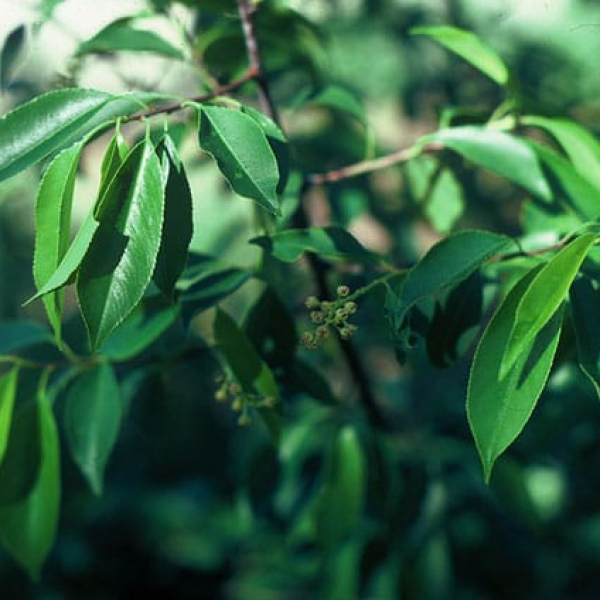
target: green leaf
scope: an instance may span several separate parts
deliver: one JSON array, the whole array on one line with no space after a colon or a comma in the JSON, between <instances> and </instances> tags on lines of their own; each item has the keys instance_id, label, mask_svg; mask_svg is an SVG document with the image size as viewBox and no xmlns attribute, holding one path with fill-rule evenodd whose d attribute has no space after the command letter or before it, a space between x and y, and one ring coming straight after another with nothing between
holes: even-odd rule
<instances>
[{"instance_id":1,"label":"green leaf","mask_svg":"<svg viewBox=\"0 0 600 600\"><path fill-rule=\"evenodd\" d=\"M253 118L238 110L212 106L201 108L200 117L199 143L202 149L212 155L221 171L235 192L242 196L250 198L274 215L278 215L280 211L276 190L279 179L279 171L276 159L262 128Z\"/></svg>"},{"instance_id":2,"label":"green leaf","mask_svg":"<svg viewBox=\"0 0 600 600\"><path fill-rule=\"evenodd\" d=\"M46 284L59 266L67 251L69 244L73 194L77 169L82 148L81 144L76 144L62 152L51 162L41 181L36 201L35 216L35 226L36 230L33 266L34 281L38 290ZM61 290L45 295L43 299L48 318L55 332L58 341L61 337L61 323L64 295Z\"/></svg>"},{"instance_id":3,"label":"green leaf","mask_svg":"<svg viewBox=\"0 0 600 600\"><path fill-rule=\"evenodd\" d=\"M39 415L39 432L36 436L41 449L41 463L38 477L28 496L20 501L10 505L0 506L0 539L7 550L28 572L33 579L37 579L42 565L54 542L59 517L61 488L60 481L60 452L57 428L49 401L44 392L40 390L37 401Z\"/></svg>"},{"instance_id":4,"label":"green leaf","mask_svg":"<svg viewBox=\"0 0 600 600\"><path fill-rule=\"evenodd\" d=\"M330 547L339 542L352 533L356 528L362 512L366 489L366 460L358 435L353 427L346 424L336 435L327 457L323 484L316 502L314 515L318 541L326 547Z\"/></svg>"},{"instance_id":5,"label":"green leaf","mask_svg":"<svg viewBox=\"0 0 600 600\"><path fill-rule=\"evenodd\" d=\"M0 181L5 180L58 150L62 149L83 138L100 126L119 116L127 115L144 107L146 102L160 98L160 96L135 94L116 96L103 92L78 88L66 88L46 93L12 110L0 119Z\"/></svg>"},{"instance_id":6,"label":"green leaf","mask_svg":"<svg viewBox=\"0 0 600 600\"><path fill-rule=\"evenodd\" d=\"M174 287L186 264L188 255L188 250L193 234L193 219L192 210L193 200L188 179L173 142L169 136L165 136L157 148L157 152L162 166L163 176L165 183L165 211L161 242L153 279L159 289L170 299L173 295Z\"/></svg>"},{"instance_id":7,"label":"green leaf","mask_svg":"<svg viewBox=\"0 0 600 600\"><path fill-rule=\"evenodd\" d=\"M512 289L497 309L479 342L471 368L467 394L467 413L469 422L482 463L485 478L488 483L496 460L518 436L528 421L547 380L558 343L562 322L562 309L557 309L545 326L525 345L509 370L503 375L500 370L500 363L505 350L521 299L542 269L537 267L525 275Z\"/></svg>"},{"instance_id":8,"label":"green leaf","mask_svg":"<svg viewBox=\"0 0 600 600\"><path fill-rule=\"evenodd\" d=\"M497 174L522 187L529 192L542 199L548 201L552 200L552 192L542 170L538 156L529 143L510 134L502 131L483 127L471 126L459 126L440 130L421 139L420 144L424 146L430 144L439 144L456 152L472 162Z\"/></svg>"},{"instance_id":9,"label":"green leaf","mask_svg":"<svg viewBox=\"0 0 600 600\"><path fill-rule=\"evenodd\" d=\"M590 233L581 236L569 244L554 256L537 274L519 302L515 317L502 359L500 369L501 376L505 376L511 369L518 357L522 355L524 348L530 345L531 341L546 324L563 303L570 287L583 261L596 238L595 234Z\"/></svg>"},{"instance_id":10,"label":"green leaf","mask_svg":"<svg viewBox=\"0 0 600 600\"><path fill-rule=\"evenodd\" d=\"M24 25L20 25L11 31L7 37L0 53L0 89L5 90L10 86L10 78L16 62L25 42L26 29Z\"/></svg>"},{"instance_id":11,"label":"green leaf","mask_svg":"<svg viewBox=\"0 0 600 600\"><path fill-rule=\"evenodd\" d=\"M600 188L600 143L592 133L574 121L561 118L548 118L535 115L520 117L520 124L543 128L552 135L561 146L580 175L586 178L597 187Z\"/></svg>"},{"instance_id":12,"label":"green leaf","mask_svg":"<svg viewBox=\"0 0 600 600\"><path fill-rule=\"evenodd\" d=\"M495 51L485 44L474 33L450 26L422 26L413 28L409 32L414 35L425 35L461 57L501 86L505 86L509 81L509 71L505 64Z\"/></svg>"},{"instance_id":13,"label":"green leaf","mask_svg":"<svg viewBox=\"0 0 600 600\"><path fill-rule=\"evenodd\" d=\"M2 464L7 448L11 425L14 405L16 396L19 367L14 367L9 371L0 377L0 464Z\"/></svg>"},{"instance_id":14,"label":"green leaf","mask_svg":"<svg viewBox=\"0 0 600 600\"><path fill-rule=\"evenodd\" d=\"M571 305L571 312L573 325L576 337L577 346L578 362L581 369L593 385L600 400L600 293L587 278L582 278L576 280L571 287L569 294Z\"/></svg>"},{"instance_id":15,"label":"green leaf","mask_svg":"<svg viewBox=\"0 0 600 600\"><path fill-rule=\"evenodd\" d=\"M407 274L403 281L393 314L396 327L400 327L408 310L417 302L469 276L493 256L516 248L515 242L506 236L485 231L465 230L451 235L434 245L425 255Z\"/></svg>"},{"instance_id":16,"label":"green leaf","mask_svg":"<svg viewBox=\"0 0 600 600\"><path fill-rule=\"evenodd\" d=\"M77 52L78 56L93 53L107 53L119 51L150 52L180 60L184 58L182 51L152 31L137 28L132 24L138 19L127 17L114 21L105 27L95 35L81 44Z\"/></svg>"},{"instance_id":17,"label":"green leaf","mask_svg":"<svg viewBox=\"0 0 600 600\"><path fill-rule=\"evenodd\" d=\"M363 125L367 125L367 116L364 108L355 95L345 88L338 85L331 85L310 96L307 100L303 100L303 103L315 104L328 107L348 114L353 117Z\"/></svg>"},{"instance_id":18,"label":"green leaf","mask_svg":"<svg viewBox=\"0 0 600 600\"><path fill-rule=\"evenodd\" d=\"M237 381L246 395L266 398L279 399L279 393L273 374L268 366L262 359L245 334L228 314L218 308L214 323L214 333L216 342L221 352ZM261 409L260 412L273 438L278 441L281 427L281 417L278 409Z\"/></svg>"},{"instance_id":19,"label":"green leaf","mask_svg":"<svg viewBox=\"0 0 600 600\"><path fill-rule=\"evenodd\" d=\"M9 322L0 323L0 356L13 354L24 348L47 343L53 344L54 340L48 329L35 322L14 320Z\"/></svg>"},{"instance_id":20,"label":"green leaf","mask_svg":"<svg viewBox=\"0 0 600 600\"><path fill-rule=\"evenodd\" d=\"M64 418L65 431L71 455L89 484L93 492L98 496L102 493L104 473L106 465L119 433L122 416L122 408L119 387L112 366L108 363L103 362L88 370L81 371L69 387L66 394Z\"/></svg>"},{"instance_id":21,"label":"green leaf","mask_svg":"<svg viewBox=\"0 0 600 600\"><path fill-rule=\"evenodd\" d=\"M293 262L297 260L306 252L312 252L324 258L371 264L381 262L381 258L376 254L366 249L348 231L339 227L332 226L322 228L292 229L275 233L269 236L260 236L249 241L261 247L279 260L285 262Z\"/></svg>"},{"instance_id":22,"label":"green leaf","mask_svg":"<svg viewBox=\"0 0 600 600\"><path fill-rule=\"evenodd\" d=\"M171 304L166 304L161 297L145 298L114 332L113 331L102 346L101 353L112 361L123 361L128 360L140 354L163 334L175 321L179 315L179 306Z\"/></svg>"},{"instance_id":23,"label":"green leaf","mask_svg":"<svg viewBox=\"0 0 600 600\"><path fill-rule=\"evenodd\" d=\"M92 350L99 348L108 335L129 315L141 299L153 273L160 244L164 207L164 192L160 164L150 140L146 138L144 142L137 145L128 156L111 183L104 202L98 209L97 217L100 222L77 274L77 291L81 310L88 333Z\"/></svg>"},{"instance_id":24,"label":"green leaf","mask_svg":"<svg viewBox=\"0 0 600 600\"><path fill-rule=\"evenodd\" d=\"M534 142L528 143L538 156L542 164L549 172L564 195L570 207L583 221L596 220L600 214L600 209L598 205L598 198L600 191L590 179L583 176L578 172L573 164L568 160L542 145ZM558 194L553 194L554 199Z\"/></svg>"}]
</instances>

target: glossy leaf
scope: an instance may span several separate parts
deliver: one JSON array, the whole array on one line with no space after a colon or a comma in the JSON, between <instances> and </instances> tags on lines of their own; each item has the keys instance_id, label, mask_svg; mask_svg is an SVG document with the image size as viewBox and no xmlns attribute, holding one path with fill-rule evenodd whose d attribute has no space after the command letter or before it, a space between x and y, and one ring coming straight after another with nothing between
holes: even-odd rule
<instances>
[{"instance_id":1,"label":"glossy leaf","mask_svg":"<svg viewBox=\"0 0 600 600\"><path fill-rule=\"evenodd\" d=\"M257 395L266 398L278 399L279 393L273 374L268 366L262 359L243 331L227 313L218 308L214 323L214 334L218 347L242 389L245 394L253 396ZM278 409L261 409L261 414L272 436L278 441L281 425L281 419Z\"/></svg>"},{"instance_id":2,"label":"glossy leaf","mask_svg":"<svg viewBox=\"0 0 600 600\"><path fill-rule=\"evenodd\" d=\"M440 130L421 139L421 144L439 144L456 152L472 162L497 174L522 187L529 192L542 199L548 201L552 198L551 189L543 173L538 157L535 152L527 142L506 132L483 127L471 126L459 126Z\"/></svg>"},{"instance_id":3,"label":"glossy leaf","mask_svg":"<svg viewBox=\"0 0 600 600\"><path fill-rule=\"evenodd\" d=\"M10 86L10 79L16 62L24 45L26 30L24 25L20 25L11 31L7 37L0 53L0 89L5 90Z\"/></svg>"},{"instance_id":4,"label":"glossy leaf","mask_svg":"<svg viewBox=\"0 0 600 600\"><path fill-rule=\"evenodd\" d=\"M102 355L113 361L124 361L139 355L165 332L175 321L179 315L179 306L167 303L160 297L146 298L106 340L101 349Z\"/></svg>"},{"instance_id":5,"label":"glossy leaf","mask_svg":"<svg viewBox=\"0 0 600 600\"><path fill-rule=\"evenodd\" d=\"M493 256L516 249L515 242L506 236L484 231L467 230L459 232L448 237L433 246L425 255L407 274L403 281L393 314L396 326L400 327L408 310L418 301L452 284L456 283L469 276Z\"/></svg>"},{"instance_id":6,"label":"glossy leaf","mask_svg":"<svg viewBox=\"0 0 600 600\"><path fill-rule=\"evenodd\" d=\"M545 326L523 349L506 375L500 372L500 364L521 299L540 269L538 268L526 274L512 289L497 309L479 342L471 368L467 394L467 415L483 467L485 479L489 482L493 466L496 460L518 436L528 421L547 380L559 339L562 322L562 309L557 310Z\"/></svg>"},{"instance_id":7,"label":"glossy leaf","mask_svg":"<svg viewBox=\"0 0 600 600\"><path fill-rule=\"evenodd\" d=\"M40 392L37 402L40 422L37 438L41 449L41 462L38 478L26 498L13 504L0 506L0 539L7 550L28 572L33 579L37 579L42 565L54 542L59 518L61 489L60 480L60 452L57 428L49 401L44 392Z\"/></svg>"},{"instance_id":8,"label":"glossy leaf","mask_svg":"<svg viewBox=\"0 0 600 600\"><path fill-rule=\"evenodd\" d=\"M151 101L161 96L134 94L116 96L103 92L78 88L65 88L44 94L12 110L0 119L0 181L12 176L51 154L81 139L101 125L119 116L127 115L144 107L146 101Z\"/></svg>"},{"instance_id":9,"label":"glossy leaf","mask_svg":"<svg viewBox=\"0 0 600 600\"><path fill-rule=\"evenodd\" d=\"M366 487L366 461L360 440L354 428L345 425L336 435L328 455L325 470L323 483L315 508L315 523L319 542L329 548L354 531L361 514L365 497Z\"/></svg>"},{"instance_id":10,"label":"glossy leaf","mask_svg":"<svg viewBox=\"0 0 600 600\"><path fill-rule=\"evenodd\" d=\"M199 140L201 148L212 155L221 171L235 192L242 196L251 198L274 215L278 215L280 210L276 192L279 179L279 171L276 159L262 128L254 119L238 110L214 106L201 107Z\"/></svg>"},{"instance_id":11,"label":"glossy leaf","mask_svg":"<svg viewBox=\"0 0 600 600\"><path fill-rule=\"evenodd\" d=\"M98 207L97 218L100 222L77 274L77 291L80 305L92 348L99 348L108 335L129 315L141 299L153 273L160 244L164 207L164 192L160 164L150 140L146 139L130 153L112 182L103 204Z\"/></svg>"},{"instance_id":12,"label":"glossy leaf","mask_svg":"<svg viewBox=\"0 0 600 600\"><path fill-rule=\"evenodd\" d=\"M101 495L105 468L117 438L121 423L122 409L119 387L111 364L103 362L89 370L81 371L69 387L66 394L64 418L65 431L71 455L96 495Z\"/></svg>"},{"instance_id":13,"label":"glossy leaf","mask_svg":"<svg viewBox=\"0 0 600 600\"><path fill-rule=\"evenodd\" d=\"M536 275L520 300L518 306L504 353L502 358L500 372L502 376L506 375L534 338L546 324L563 303L570 287L583 261L596 238L596 234L585 234L570 243L553 257Z\"/></svg>"},{"instance_id":14,"label":"glossy leaf","mask_svg":"<svg viewBox=\"0 0 600 600\"><path fill-rule=\"evenodd\" d=\"M378 255L364 248L359 241L344 229L339 227L331 226L322 228L292 229L275 233L269 236L263 236L251 239L250 243L260 246L280 261L287 262L293 262L299 259L306 252L312 252L323 258L342 260L350 262L369 263L377 263L381 260Z\"/></svg>"},{"instance_id":15,"label":"glossy leaf","mask_svg":"<svg viewBox=\"0 0 600 600\"><path fill-rule=\"evenodd\" d=\"M509 79L509 72L505 64L495 51L485 44L474 33L450 26L427 26L411 28L411 33L415 35L425 35L461 57L501 86L507 85Z\"/></svg>"},{"instance_id":16,"label":"glossy leaf","mask_svg":"<svg viewBox=\"0 0 600 600\"><path fill-rule=\"evenodd\" d=\"M134 26L135 18L123 18L110 23L95 35L80 45L77 52L79 56L91 53L107 53L119 51L150 52L176 59L183 59L182 51L152 31L141 29Z\"/></svg>"},{"instance_id":17,"label":"glossy leaf","mask_svg":"<svg viewBox=\"0 0 600 600\"><path fill-rule=\"evenodd\" d=\"M0 463L1 465L7 448L12 420L13 411L16 395L19 370L16 366L0 377Z\"/></svg>"},{"instance_id":18,"label":"glossy leaf","mask_svg":"<svg viewBox=\"0 0 600 600\"><path fill-rule=\"evenodd\" d=\"M167 298L171 298L177 280L184 268L187 261L189 245L193 235L193 221L192 208L193 200L188 179L171 137L165 136L158 147L157 152L162 166L163 178L165 182L165 211L161 242L153 279L159 289L164 293Z\"/></svg>"},{"instance_id":19,"label":"glossy leaf","mask_svg":"<svg viewBox=\"0 0 600 600\"><path fill-rule=\"evenodd\" d=\"M69 245L73 194L77 169L82 148L80 144L76 144L58 154L49 166L41 181L36 201L35 214L35 226L36 230L33 268L34 280L38 290L44 286L55 272L65 255ZM59 340L61 336L61 323L64 294L59 290L46 295L43 298L48 318Z\"/></svg>"},{"instance_id":20,"label":"glossy leaf","mask_svg":"<svg viewBox=\"0 0 600 600\"><path fill-rule=\"evenodd\" d=\"M591 382L600 400L600 293L587 278L582 277L576 280L571 287L569 295L571 304L572 321L576 337L578 362L581 369Z\"/></svg>"},{"instance_id":21,"label":"glossy leaf","mask_svg":"<svg viewBox=\"0 0 600 600\"><path fill-rule=\"evenodd\" d=\"M600 142L592 133L577 123L567 119L536 116L525 116L520 119L520 123L544 129L552 135L560 145L580 175L586 178L600 189Z\"/></svg>"}]
</instances>

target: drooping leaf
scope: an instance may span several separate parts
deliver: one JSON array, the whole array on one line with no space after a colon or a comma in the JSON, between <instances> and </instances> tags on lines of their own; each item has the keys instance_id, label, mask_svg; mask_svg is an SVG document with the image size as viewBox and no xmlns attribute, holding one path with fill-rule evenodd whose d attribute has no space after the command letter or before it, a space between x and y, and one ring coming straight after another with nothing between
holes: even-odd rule
<instances>
[{"instance_id":1,"label":"drooping leaf","mask_svg":"<svg viewBox=\"0 0 600 600\"><path fill-rule=\"evenodd\" d=\"M97 207L96 217L100 222L77 274L77 292L82 314L93 350L99 348L108 335L125 319L140 301L153 273L160 244L164 207L164 192L160 164L150 140L146 138L128 156L111 183L103 204Z\"/></svg>"},{"instance_id":2,"label":"drooping leaf","mask_svg":"<svg viewBox=\"0 0 600 600\"><path fill-rule=\"evenodd\" d=\"M127 17L114 21L105 27L95 35L81 44L76 52L79 56L92 53L108 53L120 51L149 52L176 59L183 59L184 55L180 49L152 31L135 27L135 18Z\"/></svg>"},{"instance_id":3,"label":"drooping leaf","mask_svg":"<svg viewBox=\"0 0 600 600\"><path fill-rule=\"evenodd\" d=\"M340 541L354 530L362 512L366 489L366 461L360 440L354 428L348 425L338 431L328 453L324 476L324 480L316 503L314 516L318 541L326 547L331 547Z\"/></svg>"},{"instance_id":4,"label":"drooping leaf","mask_svg":"<svg viewBox=\"0 0 600 600\"><path fill-rule=\"evenodd\" d=\"M501 374L500 365L522 297L540 271L539 266L525 275L512 289L497 309L479 342L471 368L467 394L467 413L469 422L482 463L485 479L489 481L495 461L518 436L528 421L547 380L559 339L562 322L562 308L558 309L542 329L525 345L509 371L505 374Z\"/></svg>"},{"instance_id":5,"label":"drooping leaf","mask_svg":"<svg viewBox=\"0 0 600 600\"><path fill-rule=\"evenodd\" d=\"M400 327L408 310L418 301L452 284L456 283L469 276L493 256L516 248L515 242L506 236L484 231L468 230L452 234L433 246L425 255L407 274L402 283L393 314L396 327Z\"/></svg>"},{"instance_id":6,"label":"drooping leaf","mask_svg":"<svg viewBox=\"0 0 600 600\"><path fill-rule=\"evenodd\" d=\"M596 238L596 234L590 233L581 236L569 244L554 256L538 273L520 299L501 363L500 372L502 376L507 374L517 359L563 303L570 287L584 259Z\"/></svg>"},{"instance_id":7,"label":"drooping leaf","mask_svg":"<svg viewBox=\"0 0 600 600\"><path fill-rule=\"evenodd\" d=\"M428 144L439 144L456 152L475 164L491 171L522 187L529 192L542 199L548 201L552 199L552 192L542 170L538 157L528 142L508 133L490 128L473 126L459 126L440 130L421 139L420 143L424 146Z\"/></svg>"},{"instance_id":8,"label":"drooping leaf","mask_svg":"<svg viewBox=\"0 0 600 600\"><path fill-rule=\"evenodd\" d=\"M535 115L520 117L520 124L542 128L551 134L561 146L580 175L590 180L596 187L600 188L600 143L592 133L574 121L562 118L549 118Z\"/></svg>"},{"instance_id":9,"label":"drooping leaf","mask_svg":"<svg viewBox=\"0 0 600 600\"><path fill-rule=\"evenodd\" d=\"M101 353L112 361L124 361L137 356L161 336L175 321L179 315L179 306L172 304L167 304L161 297L157 296L144 299L114 332L110 334L101 348Z\"/></svg>"},{"instance_id":10,"label":"drooping leaf","mask_svg":"<svg viewBox=\"0 0 600 600\"><path fill-rule=\"evenodd\" d=\"M461 57L501 86L505 86L509 81L509 71L505 64L495 51L482 41L472 32L450 26L423 26L410 29L413 35L425 35Z\"/></svg>"},{"instance_id":11,"label":"drooping leaf","mask_svg":"<svg viewBox=\"0 0 600 600\"><path fill-rule=\"evenodd\" d=\"M67 390L64 417L65 431L71 455L95 494L99 496L102 492L105 468L117 438L121 423L122 409L119 387L112 367L109 363L103 362L90 369L81 371Z\"/></svg>"},{"instance_id":12,"label":"drooping leaf","mask_svg":"<svg viewBox=\"0 0 600 600\"><path fill-rule=\"evenodd\" d=\"M278 215L280 210L276 192L279 179L279 171L276 159L262 128L253 118L238 110L214 106L202 106L200 114L200 123L199 140L200 146L214 158L219 168L235 192L242 196L250 198L274 215Z\"/></svg>"},{"instance_id":13,"label":"drooping leaf","mask_svg":"<svg viewBox=\"0 0 600 600\"><path fill-rule=\"evenodd\" d=\"M26 29L24 25L20 25L12 30L7 37L0 53L0 89L5 90L10 86L10 79L16 62L22 50L25 40Z\"/></svg>"},{"instance_id":14,"label":"drooping leaf","mask_svg":"<svg viewBox=\"0 0 600 600\"><path fill-rule=\"evenodd\" d=\"M46 171L40 185L36 201L35 216L35 226L36 230L33 268L34 280L38 291L46 284L59 266L67 251L70 238L71 213L76 173L82 148L80 144L76 144L57 155ZM54 329L57 340L61 339L61 324L64 294L60 290L44 295L43 299L49 321Z\"/></svg>"},{"instance_id":15,"label":"drooping leaf","mask_svg":"<svg viewBox=\"0 0 600 600\"><path fill-rule=\"evenodd\" d=\"M576 337L578 362L581 369L593 385L600 400L600 293L587 278L582 278L576 280L571 287L569 294L571 306L572 321Z\"/></svg>"},{"instance_id":16,"label":"drooping leaf","mask_svg":"<svg viewBox=\"0 0 600 600\"><path fill-rule=\"evenodd\" d=\"M120 96L116 96L100 91L78 88L66 88L46 93L12 110L0 118L0 181L7 179L51 154L80 140L103 124L108 123L117 117L127 115L144 107L146 103L162 97L158 95L131 94Z\"/></svg>"},{"instance_id":17,"label":"drooping leaf","mask_svg":"<svg viewBox=\"0 0 600 600\"><path fill-rule=\"evenodd\" d=\"M571 162L543 145L532 141L528 143L538 156L542 164L549 172L562 194L552 194L559 199L565 200L574 213L583 221L594 220L600 215L600 209L598 199L600 195L600 190L591 180L580 174Z\"/></svg>"},{"instance_id":18,"label":"drooping leaf","mask_svg":"<svg viewBox=\"0 0 600 600\"><path fill-rule=\"evenodd\" d=\"M293 262L297 260L306 252L316 253L322 258L326 258L346 261L372 264L380 262L381 258L376 254L364 248L356 238L343 228L332 226L320 228L314 227L303 229L292 229L274 233L268 236L262 236L251 239L250 243L260 246L280 261L287 262Z\"/></svg>"},{"instance_id":19,"label":"drooping leaf","mask_svg":"<svg viewBox=\"0 0 600 600\"><path fill-rule=\"evenodd\" d=\"M189 183L183 165L180 160L175 146L170 136L165 136L157 148L157 152L162 165L163 177L165 181L165 212L161 243L154 272L153 279L157 286L168 299L172 297L175 284L182 272L187 261L188 250L193 234L192 196Z\"/></svg>"},{"instance_id":20,"label":"drooping leaf","mask_svg":"<svg viewBox=\"0 0 600 600\"><path fill-rule=\"evenodd\" d=\"M277 400L280 395L272 372L268 366L262 359L243 331L227 313L218 308L214 323L214 333L216 342L228 365L245 394L255 396ZM277 441L279 437L281 425L281 415L277 408L271 409L261 409L260 412L273 438Z\"/></svg>"},{"instance_id":21,"label":"drooping leaf","mask_svg":"<svg viewBox=\"0 0 600 600\"><path fill-rule=\"evenodd\" d=\"M18 376L19 371L18 367L14 367L9 371L0 377L0 463L1 465L7 448L11 425L14 405L16 396Z\"/></svg>"},{"instance_id":22,"label":"drooping leaf","mask_svg":"<svg viewBox=\"0 0 600 600\"><path fill-rule=\"evenodd\" d=\"M37 579L42 565L54 542L59 517L61 488L60 481L60 452L57 428L51 406L43 389L38 394L39 429L36 435L41 451L41 463L37 480L27 496L19 501L8 505L0 505L0 539L7 550L28 572L33 579Z\"/></svg>"},{"instance_id":23,"label":"drooping leaf","mask_svg":"<svg viewBox=\"0 0 600 600\"><path fill-rule=\"evenodd\" d=\"M48 329L35 322L14 320L14 321L0 323L0 356L13 354L24 348L41 344L54 343L54 339Z\"/></svg>"}]
</instances>

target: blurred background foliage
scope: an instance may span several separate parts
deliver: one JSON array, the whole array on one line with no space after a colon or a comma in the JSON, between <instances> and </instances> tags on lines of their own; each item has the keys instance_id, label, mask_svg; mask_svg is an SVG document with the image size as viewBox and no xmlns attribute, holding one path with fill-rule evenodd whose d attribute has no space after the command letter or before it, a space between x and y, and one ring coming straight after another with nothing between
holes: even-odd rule
<instances>
[{"instance_id":1,"label":"blurred background foliage","mask_svg":"<svg viewBox=\"0 0 600 600\"><path fill-rule=\"evenodd\" d=\"M485 487L464 410L468 355L447 369L432 367L425 348L417 348L406 365L398 366L381 321L380 298L366 299L357 315L356 345L368 370L375 396L389 420L389 433L373 432L355 403L356 392L330 346L305 360L318 364L342 404L334 408L298 392L286 396L286 422L281 450L274 449L258 422L241 429L228 408L214 402L216 365L208 349L189 359L161 364L138 377L122 372L128 415L109 466L104 495L94 498L70 460L63 460L63 506L59 538L38 584L32 584L5 554L0 555L3 599L223 598L246 599L597 598L600 593L600 413L593 391L570 362L568 339L534 419L507 455L499 461L490 486ZM600 4L591 0L506 0L484 3L473 0L265 0L258 13L258 30L273 94L291 143L295 170L320 172L405 147L443 122L476 122L486 118L503 101L502 92L469 65L429 41L408 34L415 25L449 24L471 29L502 54L514 72L521 111L574 118L598 134L600 79L595 76L600 48ZM113 0L101 3L79 0L28 2L2 0L2 112L44 90L71 84L111 90L147 89L191 96L242 74L247 63L234 1ZM351 230L367 247L390 254L398 265L408 265L439 237L457 228L476 227L521 234L523 194L498 178L474 170L455 157L446 156L450 169L433 178L438 163L425 157L407 165L314 189L307 199L313 224L337 223ZM181 122L182 147L196 200L194 250L214 254L231 265L251 266L258 255L246 243L256 226L247 202L238 202L198 151L187 126ZM38 171L28 171L0 188L0 320L43 319L40 305L20 306L33 290L31 271L33 207ZM76 55L80 44L119 17L137 15L149 10L146 26L185 51L182 60L127 53ZM86 153L76 187L83 210L91 202L103 140ZM302 301L312 291L307 273L300 270L279 290L300 318ZM242 315L257 292L247 285L229 300L231 309ZM332 273L332 283L363 284L361 273ZM250 86L239 97L253 99Z\"/></svg>"}]
</instances>

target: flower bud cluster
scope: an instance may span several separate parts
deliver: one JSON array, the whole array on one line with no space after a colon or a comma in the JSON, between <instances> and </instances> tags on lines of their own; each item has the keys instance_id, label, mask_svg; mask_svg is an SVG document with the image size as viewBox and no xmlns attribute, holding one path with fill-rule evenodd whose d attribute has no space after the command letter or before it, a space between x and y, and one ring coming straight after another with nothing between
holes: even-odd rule
<instances>
[{"instance_id":1,"label":"flower bud cluster","mask_svg":"<svg viewBox=\"0 0 600 600\"><path fill-rule=\"evenodd\" d=\"M305 302L305 306L310 312L310 319L316 326L314 331L305 331L301 338L302 344L308 349L314 349L324 340L329 337L332 331L337 331L342 339L349 339L355 332L357 327L347 322L349 317L357 311L357 304L351 298L349 286L341 285L336 289L337 298L331 301L320 300L315 296L309 296Z\"/></svg>"},{"instance_id":2,"label":"flower bud cluster","mask_svg":"<svg viewBox=\"0 0 600 600\"><path fill-rule=\"evenodd\" d=\"M242 388L232 377L227 377L222 374L217 377L216 381L219 385L214 395L216 402L229 403L233 411L240 414L237 421L239 426L246 426L250 424L251 420L249 413L250 408L274 408L277 403L277 399L271 396L263 396L255 394L247 394Z\"/></svg>"}]
</instances>

